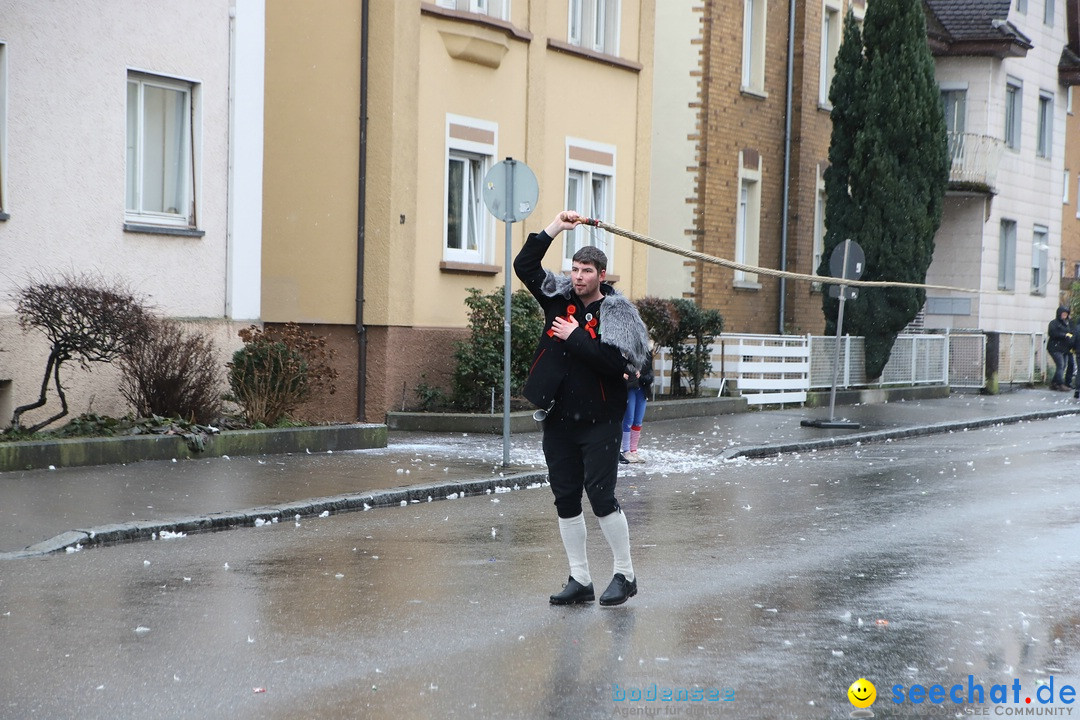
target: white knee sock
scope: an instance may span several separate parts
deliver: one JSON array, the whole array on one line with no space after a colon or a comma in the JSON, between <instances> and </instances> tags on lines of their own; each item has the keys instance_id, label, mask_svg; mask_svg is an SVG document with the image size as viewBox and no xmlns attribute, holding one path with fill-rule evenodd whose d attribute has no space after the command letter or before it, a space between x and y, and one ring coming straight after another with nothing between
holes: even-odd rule
<instances>
[{"instance_id":1,"label":"white knee sock","mask_svg":"<svg viewBox=\"0 0 1080 720\"><path fill-rule=\"evenodd\" d=\"M622 573L628 581L633 581L634 575L631 559L628 526L625 516L621 509L608 515L598 518L603 533L612 550L614 561L614 573Z\"/></svg>"},{"instance_id":2,"label":"white knee sock","mask_svg":"<svg viewBox=\"0 0 1080 720\"><path fill-rule=\"evenodd\" d=\"M570 568L570 575L579 583L586 586L592 582L589 570L586 548L587 529L583 512L576 517L567 519L559 518L559 525L560 533Z\"/></svg>"},{"instance_id":3,"label":"white knee sock","mask_svg":"<svg viewBox=\"0 0 1080 720\"><path fill-rule=\"evenodd\" d=\"M630 452L630 447L631 431L624 431L622 434L621 452Z\"/></svg>"}]
</instances>

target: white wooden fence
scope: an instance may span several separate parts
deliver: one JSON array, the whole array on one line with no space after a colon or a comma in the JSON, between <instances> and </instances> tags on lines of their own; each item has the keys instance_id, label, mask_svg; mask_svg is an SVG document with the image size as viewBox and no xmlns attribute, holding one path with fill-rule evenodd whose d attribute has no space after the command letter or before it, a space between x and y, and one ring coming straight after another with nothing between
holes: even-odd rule
<instances>
[{"instance_id":1,"label":"white wooden fence","mask_svg":"<svg viewBox=\"0 0 1080 720\"><path fill-rule=\"evenodd\" d=\"M833 382L836 336L789 336L722 333L711 346L712 373L702 382L703 388L721 392L725 384L734 381L749 404L804 403L809 391L830 388ZM958 387L984 387L986 336L980 333L916 334L898 336L881 377L871 383L865 378L863 337L843 336L840 340L840 363L837 384L839 388L953 384ZM1038 369L1045 364L1041 334L1002 333L1000 344L1000 382L1032 382ZM654 393L668 394L672 393L671 356L662 349L656 356ZM689 386L689 378L682 378L684 386Z\"/></svg>"}]
</instances>

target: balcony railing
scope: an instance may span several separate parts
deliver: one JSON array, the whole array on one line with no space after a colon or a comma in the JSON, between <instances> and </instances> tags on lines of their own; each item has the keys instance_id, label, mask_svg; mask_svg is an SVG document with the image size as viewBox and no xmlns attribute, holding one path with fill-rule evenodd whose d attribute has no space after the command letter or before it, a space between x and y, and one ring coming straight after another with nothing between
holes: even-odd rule
<instances>
[{"instance_id":1,"label":"balcony railing","mask_svg":"<svg viewBox=\"0 0 1080 720\"><path fill-rule=\"evenodd\" d=\"M1001 139L988 136L969 133L948 133L948 147L952 162L949 178L949 190L967 190L994 194L996 185L996 178L1000 161L1006 145Z\"/></svg>"}]
</instances>

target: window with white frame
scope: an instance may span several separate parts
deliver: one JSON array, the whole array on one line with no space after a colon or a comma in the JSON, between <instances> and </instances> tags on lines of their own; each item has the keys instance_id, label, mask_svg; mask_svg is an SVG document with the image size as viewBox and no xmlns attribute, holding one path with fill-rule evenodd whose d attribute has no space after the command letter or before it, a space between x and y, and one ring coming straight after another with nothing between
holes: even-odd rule
<instances>
[{"instance_id":1,"label":"window with white frame","mask_svg":"<svg viewBox=\"0 0 1080 720\"><path fill-rule=\"evenodd\" d=\"M1015 290L1017 223L1013 220L1002 219L1000 226L999 248L998 259L998 290L1010 291Z\"/></svg>"},{"instance_id":2,"label":"window with white frame","mask_svg":"<svg viewBox=\"0 0 1080 720\"><path fill-rule=\"evenodd\" d=\"M819 89L819 104L823 106L829 106L829 92L835 71L835 64L838 51L841 41L841 16L840 5L837 0L826 0L823 13L820 58Z\"/></svg>"},{"instance_id":3,"label":"window with white frame","mask_svg":"<svg viewBox=\"0 0 1080 720\"><path fill-rule=\"evenodd\" d=\"M1044 9L1044 24L1050 26L1054 26L1055 12L1055 0L1045 0Z\"/></svg>"},{"instance_id":4,"label":"window with white frame","mask_svg":"<svg viewBox=\"0 0 1080 720\"><path fill-rule=\"evenodd\" d=\"M445 261L473 263L486 263L490 257L493 232L493 220L483 205L482 182L493 163L497 147L497 125L487 121L447 114L446 127L446 184L445 193L443 255Z\"/></svg>"},{"instance_id":5,"label":"window with white frame","mask_svg":"<svg viewBox=\"0 0 1080 720\"><path fill-rule=\"evenodd\" d=\"M128 73L127 88L126 220L137 223L194 227L196 223L195 170L198 152L193 123L195 84L185 81L133 72Z\"/></svg>"},{"instance_id":6,"label":"window with white frame","mask_svg":"<svg viewBox=\"0 0 1080 720\"><path fill-rule=\"evenodd\" d=\"M566 208L587 217L610 223L614 222L615 172L616 154L614 146L568 138L566 146ZM609 233L591 226L580 225L564 234L564 242L562 270L571 269L573 255L582 247L592 244L604 251L608 258L608 272L612 272L614 264L612 239Z\"/></svg>"},{"instance_id":7,"label":"window with white frame","mask_svg":"<svg viewBox=\"0 0 1080 720\"><path fill-rule=\"evenodd\" d=\"M1024 14L1027 12L1028 0L1016 0L1016 8L1019 13Z\"/></svg>"},{"instance_id":8,"label":"window with white frame","mask_svg":"<svg viewBox=\"0 0 1080 720\"><path fill-rule=\"evenodd\" d=\"M1018 79L1008 76L1007 81L1005 99L1005 116L1004 139L1006 144L1010 149L1019 150L1021 141L1022 97L1022 82Z\"/></svg>"},{"instance_id":9,"label":"window with white frame","mask_svg":"<svg viewBox=\"0 0 1080 720\"><path fill-rule=\"evenodd\" d=\"M1080 220L1080 175L1078 175L1077 192L1077 204L1076 217Z\"/></svg>"},{"instance_id":10,"label":"window with white frame","mask_svg":"<svg viewBox=\"0 0 1080 720\"><path fill-rule=\"evenodd\" d=\"M568 43L608 55L617 56L619 51L620 0L568 0Z\"/></svg>"},{"instance_id":11,"label":"window with white frame","mask_svg":"<svg viewBox=\"0 0 1080 720\"><path fill-rule=\"evenodd\" d=\"M5 43L0 43L0 220L7 217L6 186L7 142L6 123L7 113L7 89L6 80L7 76L6 57L6 47Z\"/></svg>"},{"instance_id":12,"label":"window with white frame","mask_svg":"<svg viewBox=\"0 0 1080 720\"><path fill-rule=\"evenodd\" d=\"M436 4L440 7L483 15L502 20L510 20L510 0L436 0Z\"/></svg>"},{"instance_id":13,"label":"window with white frame","mask_svg":"<svg viewBox=\"0 0 1080 720\"><path fill-rule=\"evenodd\" d=\"M1050 158L1053 147L1053 95L1046 91L1040 91L1039 98L1037 140L1037 156L1044 158Z\"/></svg>"},{"instance_id":14,"label":"window with white frame","mask_svg":"<svg viewBox=\"0 0 1080 720\"><path fill-rule=\"evenodd\" d=\"M1063 204L1067 205L1069 201L1070 191L1070 171L1066 168L1063 173L1063 195L1062 200Z\"/></svg>"},{"instance_id":15,"label":"window with white frame","mask_svg":"<svg viewBox=\"0 0 1080 720\"><path fill-rule=\"evenodd\" d=\"M962 159L963 151L963 137L966 126L966 88L952 89L943 88L940 93L942 102L946 126L947 140L950 156L954 162Z\"/></svg>"},{"instance_id":16,"label":"window with white frame","mask_svg":"<svg viewBox=\"0 0 1080 720\"><path fill-rule=\"evenodd\" d=\"M1031 283L1031 293L1037 295L1045 295L1047 285L1049 281L1048 273L1049 235L1048 228L1036 225L1033 232Z\"/></svg>"},{"instance_id":17,"label":"window with white frame","mask_svg":"<svg viewBox=\"0 0 1080 720\"><path fill-rule=\"evenodd\" d=\"M746 265L757 265L759 254L760 226L761 164L760 155L754 153L752 157L740 152L740 167L736 217L735 250L735 262ZM734 270L734 282L736 286L751 287L757 286L757 274L740 270Z\"/></svg>"},{"instance_id":18,"label":"window with white frame","mask_svg":"<svg viewBox=\"0 0 1080 720\"><path fill-rule=\"evenodd\" d=\"M743 0L744 9L743 22L742 71L741 81L742 89L758 93L764 93L765 42L766 36L766 8L767 0Z\"/></svg>"},{"instance_id":19,"label":"window with white frame","mask_svg":"<svg viewBox=\"0 0 1080 720\"><path fill-rule=\"evenodd\" d=\"M816 183L816 194L814 228L812 265L809 274L817 274L823 257L826 228L825 224L826 194L823 171L819 166Z\"/></svg>"}]
</instances>

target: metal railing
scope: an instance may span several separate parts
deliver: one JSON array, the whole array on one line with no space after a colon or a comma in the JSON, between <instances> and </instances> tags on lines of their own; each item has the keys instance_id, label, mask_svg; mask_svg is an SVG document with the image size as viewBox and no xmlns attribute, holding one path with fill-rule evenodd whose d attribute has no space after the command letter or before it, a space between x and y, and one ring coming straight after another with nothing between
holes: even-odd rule
<instances>
[{"instance_id":1,"label":"metal railing","mask_svg":"<svg viewBox=\"0 0 1080 720\"><path fill-rule=\"evenodd\" d=\"M952 162L948 181L956 183L965 183L985 185L989 189L995 188L998 169L1005 147L1004 140L988 136L970 133L948 133L948 147Z\"/></svg>"},{"instance_id":2,"label":"metal railing","mask_svg":"<svg viewBox=\"0 0 1080 720\"><path fill-rule=\"evenodd\" d=\"M837 337L833 336L789 336L722 333L710 347L712 372L702 383L703 388L720 391L726 383L734 382L749 404L771 404L805 402L809 390L819 390L832 387ZM982 388L986 385L987 335L978 331L947 334L934 333L901 335L896 338L888 361L879 378L870 383L865 376L864 338L855 336L840 337L838 388L925 385L948 385L960 388ZM1031 383L1037 379L1036 373L1045 371L1046 358L1043 333L998 333L998 383ZM672 393L670 356L663 349L656 354L654 392Z\"/></svg>"}]
</instances>

